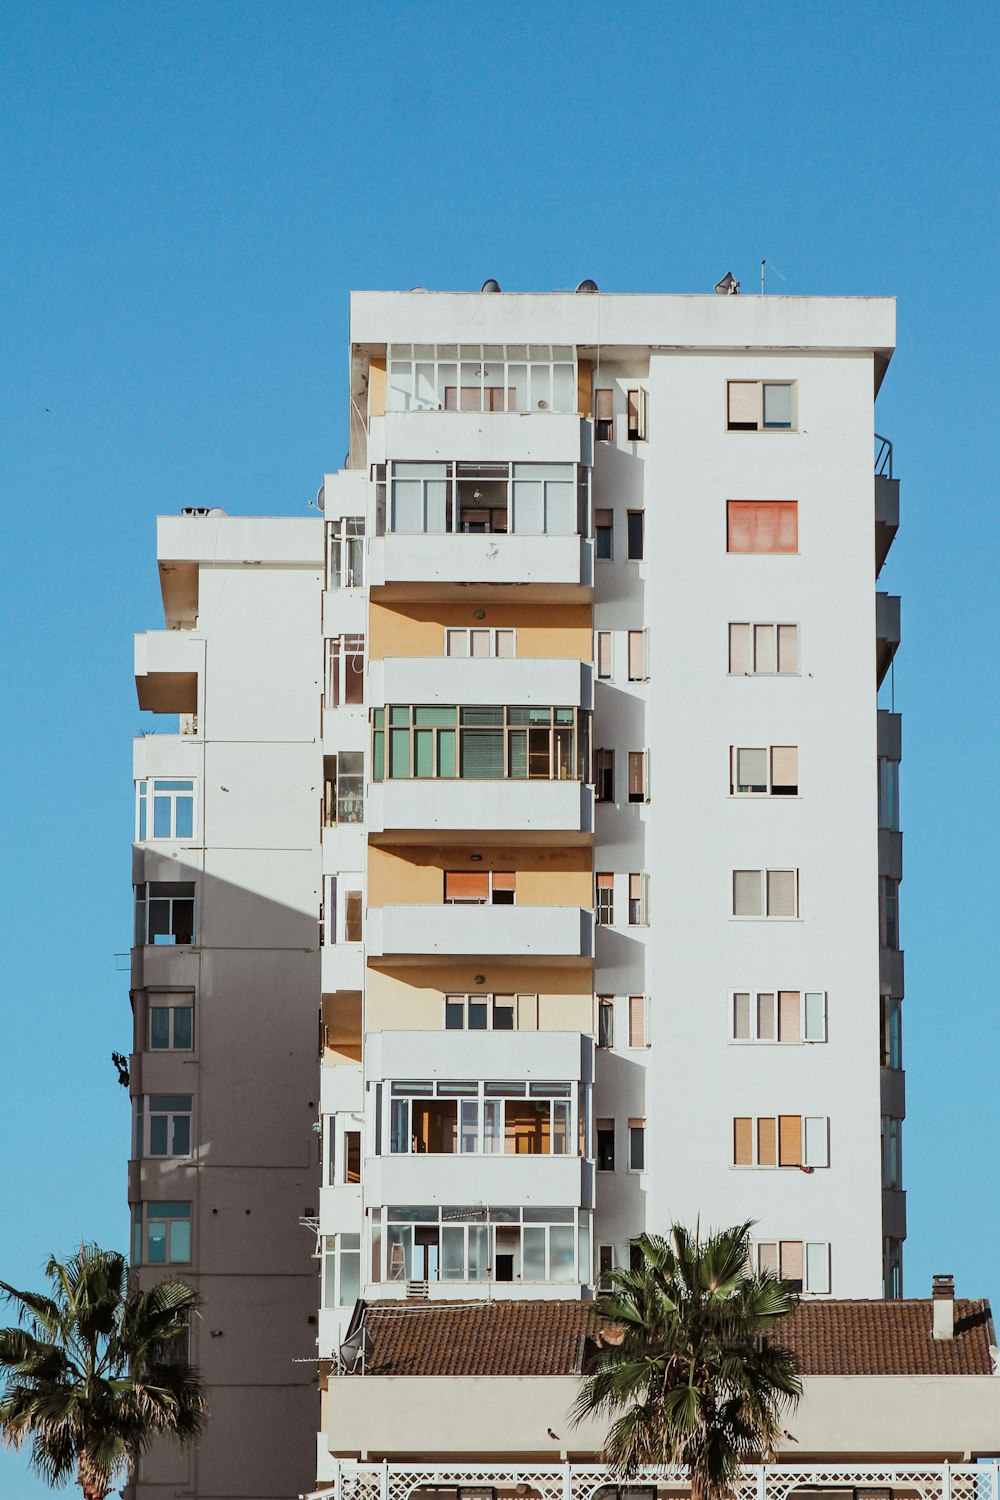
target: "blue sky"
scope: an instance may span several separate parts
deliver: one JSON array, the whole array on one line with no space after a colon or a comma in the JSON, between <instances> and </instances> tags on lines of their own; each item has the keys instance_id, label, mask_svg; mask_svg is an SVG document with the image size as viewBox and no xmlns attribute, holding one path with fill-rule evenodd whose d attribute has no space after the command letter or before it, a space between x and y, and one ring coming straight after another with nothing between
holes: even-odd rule
<instances>
[{"instance_id":1,"label":"blue sky","mask_svg":"<svg viewBox=\"0 0 1000 1500\"><path fill-rule=\"evenodd\" d=\"M954 1270L960 1294L999 1294L996 1171L997 521L997 34L995 7L786 3L741 10L707 5L278 3L8 3L4 8L0 393L5 732L2 737L5 1088L0 1099L0 1278L32 1286L50 1250L68 1251L82 1236L125 1247L128 1111L108 1055L130 1046L127 980L114 966L130 935L131 737L143 727L131 678L131 633L160 623L153 517L186 504L220 504L232 512L297 515L346 450L347 313L351 287L476 289L492 275L508 290L567 288L589 275L606 291L707 291L727 269L756 291L762 255L777 267L770 289L805 294L896 294L900 346L879 400L876 426L894 440L904 519L882 582L905 597L895 690L904 718L906 1177L909 1203L906 1290L926 1294L933 1270ZM0 1491L17 1500L47 1493L14 1457L0 1455Z\"/></svg>"}]
</instances>

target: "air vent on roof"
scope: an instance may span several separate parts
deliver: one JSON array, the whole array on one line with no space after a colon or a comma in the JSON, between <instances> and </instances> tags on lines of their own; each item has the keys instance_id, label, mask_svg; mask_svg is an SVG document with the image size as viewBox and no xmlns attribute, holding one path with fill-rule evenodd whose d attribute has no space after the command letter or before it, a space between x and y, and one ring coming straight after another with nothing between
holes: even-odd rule
<instances>
[{"instance_id":1,"label":"air vent on roof","mask_svg":"<svg viewBox=\"0 0 1000 1500\"><path fill-rule=\"evenodd\" d=\"M501 292L501 287L497 280L493 278L489 278L483 284L481 288L481 293L497 293Z\"/></svg>"},{"instance_id":2,"label":"air vent on roof","mask_svg":"<svg viewBox=\"0 0 1000 1500\"><path fill-rule=\"evenodd\" d=\"M580 282L575 289L577 293L599 293L599 288L596 282L591 279L585 279Z\"/></svg>"},{"instance_id":3,"label":"air vent on roof","mask_svg":"<svg viewBox=\"0 0 1000 1500\"><path fill-rule=\"evenodd\" d=\"M198 518L209 516L209 507L199 507L190 506L182 508L181 515L185 517Z\"/></svg>"}]
</instances>

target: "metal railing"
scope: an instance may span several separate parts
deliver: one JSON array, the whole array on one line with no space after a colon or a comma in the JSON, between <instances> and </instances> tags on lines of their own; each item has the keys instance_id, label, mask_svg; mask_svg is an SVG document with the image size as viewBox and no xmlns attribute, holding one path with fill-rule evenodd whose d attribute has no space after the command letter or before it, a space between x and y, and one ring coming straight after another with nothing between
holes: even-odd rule
<instances>
[{"instance_id":1,"label":"metal railing","mask_svg":"<svg viewBox=\"0 0 1000 1500\"><path fill-rule=\"evenodd\" d=\"M874 437L875 443L875 451L874 472L877 477L883 477L891 480L893 476L893 446L891 440L876 433Z\"/></svg>"}]
</instances>

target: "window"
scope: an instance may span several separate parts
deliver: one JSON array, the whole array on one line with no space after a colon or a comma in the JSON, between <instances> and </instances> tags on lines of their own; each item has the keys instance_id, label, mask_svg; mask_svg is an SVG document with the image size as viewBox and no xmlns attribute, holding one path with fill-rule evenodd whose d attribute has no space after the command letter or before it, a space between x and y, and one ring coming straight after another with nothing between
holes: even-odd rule
<instances>
[{"instance_id":1,"label":"window","mask_svg":"<svg viewBox=\"0 0 1000 1500\"><path fill-rule=\"evenodd\" d=\"M339 943L354 943L363 941L363 895L361 885L362 876L358 873L344 873L324 878L324 902L321 927L321 938L323 945L333 946Z\"/></svg>"},{"instance_id":2,"label":"window","mask_svg":"<svg viewBox=\"0 0 1000 1500\"><path fill-rule=\"evenodd\" d=\"M888 949L899 950L899 925L898 898L899 880L882 875L879 879L880 934L880 945Z\"/></svg>"},{"instance_id":3,"label":"window","mask_svg":"<svg viewBox=\"0 0 1000 1500\"><path fill-rule=\"evenodd\" d=\"M194 835L194 781L190 779L157 779L136 782L137 811L136 818L136 839L141 842L152 839L192 839Z\"/></svg>"},{"instance_id":4,"label":"window","mask_svg":"<svg viewBox=\"0 0 1000 1500\"><path fill-rule=\"evenodd\" d=\"M533 1204L520 1206L460 1208L432 1206L391 1206L371 1210L372 1280L378 1282L418 1279L431 1281L562 1282L585 1281L593 1274L589 1211Z\"/></svg>"},{"instance_id":5,"label":"window","mask_svg":"<svg viewBox=\"0 0 1000 1500\"><path fill-rule=\"evenodd\" d=\"M830 1291L830 1246L827 1242L761 1241L751 1245L751 1260L753 1268L760 1272L769 1272L787 1282L794 1292L816 1295L828 1295Z\"/></svg>"},{"instance_id":6,"label":"window","mask_svg":"<svg viewBox=\"0 0 1000 1500\"><path fill-rule=\"evenodd\" d=\"M613 1119L597 1119L596 1126L597 1156L596 1161L598 1171L613 1171L615 1167L615 1127Z\"/></svg>"},{"instance_id":7,"label":"window","mask_svg":"<svg viewBox=\"0 0 1000 1500\"><path fill-rule=\"evenodd\" d=\"M195 888L193 882L154 882L136 887L135 934L135 945L186 945L194 942L194 900Z\"/></svg>"},{"instance_id":8,"label":"window","mask_svg":"<svg viewBox=\"0 0 1000 1500\"><path fill-rule=\"evenodd\" d=\"M326 1308L342 1306L354 1306L360 1295L360 1280L361 1240L359 1234L343 1233L323 1238L322 1295L322 1306Z\"/></svg>"},{"instance_id":9,"label":"window","mask_svg":"<svg viewBox=\"0 0 1000 1500\"><path fill-rule=\"evenodd\" d=\"M187 1201L151 1201L135 1205L133 1216L133 1264L191 1264L191 1203Z\"/></svg>"},{"instance_id":10,"label":"window","mask_svg":"<svg viewBox=\"0 0 1000 1500\"><path fill-rule=\"evenodd\" d=\"M628 1045L632 1048L642 1048L648 1046L648 1004L647 997L643 995L633 995L628 997L629 1036Z\"/></svg>"},{"instance_id":11,"label":"window","mask_svg":"<svg viewBox=\"0 0 1000 1500\"><path fill-rule=\"evenodd\" d=\"M807 1117L787 1115L775 1117L736 1117L733 1123L733 1162L735 1166L774 1167L827 1167L829 1163L828 1140L828 1119L824 1117Z\"/></svg>"},{"instance_id":12,"label":"window","mask_svg":"<svg viewBox=\"0 0 1000 1500\"><path fill-rule=\"evenodd\" d=\"M611 1273L615 1267L615 1250L613 1245L599 1245L598 1250L598 1270L597 1285L598 1291L605 1294L611 1291L612 1287Z\"/></svg>"},{"instance_id":13,"label":"window","mask_svg":"<svg viewBox=\"0 0 1000 1500\"><path fill-rule=\"evenodd\" d=\"M793 431L795 382L749 381L728 381L727 386L727 423L729 431Z\"/></svg>"},{"instance_id":14,"label":"window","mask_svg":"<svg viewBox=\"0 0 1000 1500\"><path fill-rule=\"evenodd\" d=\"M798 916L798 871L793 869L735 870L733 874L733 917L794 918Z\"/></svg>"},{"instance_id":15,"label":"window","mask_svg":"<svg viewBox=\"0 0 1000 1500\"><path fill-rule=\"evenodd\" d=\"M364 755L362 751L341 751L324 757L324 788L323 819L325 827L331 828L341 824L357 824L362 822L364 817Z\"/></svg>"},{"instance_id":16,"label":"window","mask_svg":"<svg viewBox=\"0 0 1000 1500\"><path fill-rule=\"evenodd\" d=\"M730 795L756 795L793 796L798 794L798 751L796 746L730 747Z\"/></svg>"},{"instance_id":17,"label":"window","mask_svg":"<svg viewBox=\"0 0 1000 1500\"><path fill-rule=\"evenodd\" d=\"M614 440L614 389L599 388L594 390L595 436L596 441L606 441L610 442Z\"/></svg>"},{"instance_id":18,"label":"window","mask_svg":"<svg viewBox=\"0 0 1000 1500\"><path fill-rule=\"evenodd\" d=\"M614 921L614 874L609 872L601 872L596 874L596 925L612 925Z\"/></svg>"},{"instance_id":19,"label":"window","mask_svg":"<svg viewBox=\"0 0 1000 1500\"><path fill-rule=\"evenodd\" d=\"M899 762L885 758L879 758L879 827L887 830L898 831L899 827Z\"/></svg>"},{"instance_id":20,"label":"window","mask_svg":"<svg viewBox=\"0 0 1000 1500\"><path fill-rule=\"evenodd\" d=\"M348 516L334 519L327 523L327 589L364 587L364 548L365 520L363 516Z\"/></svg>"},{"instance_id":21,"label":"window","mask_svg":"<svg viewBox=\"0 0 1000 1500\"><path fill-rule=\"evenodd\" d=\"M439 1081L392 1082L389 1100L388 1141L391 1154L464 1154L567 1155L574 1147L573 1110L574 1086L568 1082L463 1082Z\"/></svg>"},{"instance_id":22,"label":"window","mask_svg":"<svg viewBox=\"0 0 1000 1500\"><path fill-rule=\"evenodd\" d=\"M735 554L793 554L798 552L798 524L797 501L758 501L728 500L727 505L727 552Z\"/></svg>"},{"instance_id":23,"label":"window","mask_svg":"<svg viewBox=\"0 0 1000 1500\"><path fill-rule=\"evenodd\" d=\"M902 1275L902 1240L886 1236L883 1241L883 1296L888 1299L899 1299L903 1296Z\"/></svg>"},{"instance_id":24,"label":"window","mask_svg":"<svg viewBox=\"0 0 1000 1500\"><path fill-rule=\"evenodd\" d=\"M901 1157L901 1144L902 1120L887 1116L882 1118L882 1187L888 1190L896 1190L902 1188Z\"/></svg>"},{"instance_id":25,"label":"window","mask_svg":"<svg viewBox=\"0 0 1000 1500\"><path fill-rule=\"evenodd\" d=\"M885 995L880 997L881 1023L881 1066L897 1069L902 1067L901 1048L901 1021L902 1001L897 997Z\"/></svg>"},{"instance_id":26,"label":"window","mask_svg":"<svg viewBox=\"0 0 1000 1500\"><path fill-rule=\"evenodd\" d=\"M647 392L644 387L628 390L627 395L628 441L644 441L647 437Z\"/></svg>"},{"instance_id":27,"label":"window","mask_svg":"<svg viewBox=\"0 0 1000 1500\"><path fill-rule=\"evenodd\" d=\"M609 508L595 510L595 555L598 560L613 560L613 511Z\"/></svg>"},{"instance_id":28,"label":"window","mask_svg":"<svg viewBox=\"0 0 1000 1500\"><path fill-rule=\"evenodd\" d=\"M805 992L775 989L768 991L735 991L731 996L731 1039L738 1042L782 1043L823 1042L827 1041L826 992Z\"/></svg>"},{"instance_id":29,"label":"window","mask_svg":"<svg viewBox=\"0 0 1000 1500\"><path fill-rule=\"evenodd\" d=\"M493 658L514 658L516 634L513 628L473 628L448 628L445 632L445 654L449 657L474 658L480 659Z\"/></svg>"},{"instance_id":30,"label":"window","mask_svg":"<svg viewBox=\"0 0 1000 1500\"><path fill-rule=\"evenodd\" d=\"M649 879L648 875L640 873L629 873L629 912L628 917L629 925L648 925L648 901Z\"/></svg>"},{"instance_id":31,"label":"window","mask_svg":"<svg viewBox=\"0 0 1000 1500\"><path fill-rule=\"evenodd\" d=\"M627 560L644 560L644 510L628 510L627 515Z\"/></svg>"},{"instance_id":32,"label":"window","mask_svg":"<svg viewBox=\"0 0 1000 1500\"><path fill-rule=\"evenodd\" d=\"M613 631L596 631L595 636L595 651L596 671L598 679L610 679L613 674Z\"/></svg>"},{"instance_id":33,"label":"window","mask_svg":"<svg viewBox=\"0 0 1000 1500\"><path fill-rule=\"evenodd\" d=\"M577 370L574 349L570 346L547 345L513 346L472 344L442 345L391 344L387 352L387 407L388 411L497 411L577 413L578 406Z\"/></svg>"},{"instance_id":34,"label":"window","mask_svg":"<svg viewBox=\"0 0 1000 1500\"><path fill-rule=\"evenodd\" d=\"M614 1046L614 997L597 997L598 1019L597 1042L598 1046L609 1048Z\"/></svg>"},{"instance_id":35,"label":"window","mask_svg":"<svg viewBox=\"0 0 1000 1500\"><path fill-rule=\"evenodd\" d=\"M445 871L444 876L444 902L450 904L479 904L514 905L516 877L515 872L473 871Z\"/></svg>"},{"instance_id":36,"label":"window","mask_svg":"<svg viewBox=\"0 0 1000 1500\"><path fill-rule=\"evenodd\" d=\"M187 1157L191 1155L192 1139L192 1095L149 1095L136 1101L136 1157Z\"/></svg>"},{"instance_id":37,"label":"window","mask_svg":"<svg viewBox=\"0 0 1000 1500\"><path fill-rule=\"evenodd\" d=\"M149 992L149 1050L191 1050L193 1046L193 997L171 999L168 1004L166 995L159 992Z\"/></svg>"},{"instance_id":38,"label":"window","mask_svg":"<svg viewBox=\"0 0 1000 1500\"><path fill-rule=\"evenodd\" d=\"M628 751L628 801L633 804L648 801L647 786L648 777L647 773L648 751Z\"/></svg>"},{"instance_id":39,"label":"window","mask_svg":"<svg viewBox=\"0 0 1000 1500\"><path fill-rule=\"evenodd\" d=\"M385 519L391 534L486 534L563 535L580 534L584 529L588 503L588 481L584 467L572 464L489 462L454 462L422 463L392 462L388 490L389 512Z\"/></svg>"},{"instance_id":40,"label":"window","mask_svg":"<svg viewBox=\"0 0 1000 1500\"><path fill-rule=\"evenodd\" d=\"M372 711L372 780L419 778L586 780L590 777L590 711L568 707L502 706L448 707L396 705Z\"/></svg>"},{"instance_id":41,"label":"window","mask_svg":"<svg viewBox=\"0 0 1000 1500\"><path fill-rule=\"evenodd\" d=\"M647 630L629 630L628 635L628 677L630 681L643 681L648 677L648 667Z\"/></svg>"},{"instance_id":42,"label":"window","mask_svg":"<svg viewBox=\"0 0 1000 1500\"><path fill-rule=\"evenodd\" d=\"M630 1119L628 1125L628 1136L629 1164L627 1169L631 1172L645 1172L645 1121L641 1120Z\"/></svg>"},{"instance_id":43,"label":"window","mask_svg":"<svg viewBox=\"0 0 1000 1500\"><path fill-rule=\"evenodd\" d=\"M734 623L729 625L729 675L756 675L797 674L799 670L798 627L793 624L751 623Z\"/></svg>"},{"instance_id":44,"label":"window","mask_svg":"<svg viewBox=\"0 0 1000 1500\"><path fill-rule=\"evenodd\" d=\"M595 800L599 802L606 802L613 803L615 799L615 757L613 749L598 749L595 754Z\"/></svg>"},{"instance_id":45,"label":"window","mask_svg":"<svg viewBox=\"0 0 1000 1500\"><path fill-rule=\"evenodd\" d=\"M363 635L346 635L327 639L326 646L325 706L329 710L344 705L357 705L364 702L364 659L365 639Z\"/></svg>"},{"instance_id":46,"label":"window","mask_svg":"<svg viewBox=\"0 0 1000 1500\"><path fill-rule=\"evenodd\" d=\"M525 1022L532 1007L530 1001L537 1007L537 996L502 994L475 993L471 994L449 994L445 996L445 1029L494 1030L515 1030L515 1009L519 1020L524 1016Z\"/></svg>"}]
</instances>

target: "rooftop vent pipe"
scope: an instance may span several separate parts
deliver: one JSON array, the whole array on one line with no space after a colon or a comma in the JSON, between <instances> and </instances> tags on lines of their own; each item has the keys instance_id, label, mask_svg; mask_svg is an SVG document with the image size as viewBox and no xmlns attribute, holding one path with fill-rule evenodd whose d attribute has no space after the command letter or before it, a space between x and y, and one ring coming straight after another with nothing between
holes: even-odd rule
<instances>
[{"instance_id":1,"label":"rooftop vent pipe","mask_svg":"<svg viewBox=\"0 0 1000 1500\"><path fill-rule=\"evenodd\" d=\"M950 1340L954 1338L955 1316L954 1283L953 1274L934 1274L932 1284L933 1337L936 1340Z\"/></svg>"},{"instance_id":2,"label":"rooftop vent pipe","mask_svg":"<svg viewBox=\"0 0 1000 1500\"><path fill-rule=\"evenodd\" d=\"M483 284L481 288L481 293L498 293L502 290L500 285L497 280L493 278L489 278Z\"/></svg>"}]
</instances>

